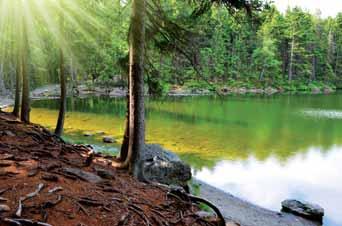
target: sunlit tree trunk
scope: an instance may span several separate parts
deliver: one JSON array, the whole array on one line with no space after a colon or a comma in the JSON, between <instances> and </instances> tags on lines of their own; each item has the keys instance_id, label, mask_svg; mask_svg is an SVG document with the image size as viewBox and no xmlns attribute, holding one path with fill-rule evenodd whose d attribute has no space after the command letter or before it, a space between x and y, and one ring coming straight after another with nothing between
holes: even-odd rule
<instances>
[{"instance_id":1,"label":"sunlit tree trunk","mask_svg":"<svg viewBox=\"0 0 342 226\"><path fill-rule=\"evenodd\" d=\"M22 23L22 47L20 57L21 70L20 68L23 83L22 90L22 97L21 116L21 120L24 122L29 123L30 121L30 94L29 79L29 75L27 69L28 46L28 44L27 29L25 25L24 17L23 16Z\"/></svg>"},{"instance_id":2,"label":"sunlit tree trunk","mask_svg":"<svg viewBox=\"0 0 342 226\"><path fill-rule=\"evenodd\" d=\"M121 159L121 164L116 164L117 166L129 168L130 173L139 178L141 170L139 162L140 162L140 156L143 154L145 141L145 120L144 97L144 58L145 36L145 28L144 24L145 16L146 4L145 0L133 0L132 4L131 29L129 39L129 51L130 55L129 64L129 77L128 81L129 85L129 90L127 122L126 126L127 126L124 138L123 147L121 151L121 157L126 157L125 160Z\"/></svg>"},{"instance_id":3,"label":"sunlit tree trunk","mask_svg":"<svg viewBox=\"0 0 342 226\"><path fill-rule=\"evenodd\" d=\"M4 65L2 62L0 65L0 95L5 95L9 94L7 92L6 86L5 88L4 75Z\"/></svg>"},{"instance_id":4,"label":"sunlit tree trunk","mask_svg":"<svg viewBox=\"0 0 342 226\"><path fill-rule=\"evenodd\" d=\"M21 86L21 81L22 77L21 74L21 70L20 61L18 57L16 64L16 82L15 87L15 101L14 105L13 114L14 115L18 118L19 118L20 109L20 105L21 99L20 100Z\"/></svg>"},{"instance_id":5,"label":"sunlit tree trunk","mask_svg":"<svg viewBox=\"0 0 342 226\"><path fill-rule=\"evenodd\" d=\"M66 106L66 99L67 95L66 84L66 80L64 66L64 56L63 47L60 47L60 59L59 66L60 84L61 92L60 101L59 112L55 133L57 136L61 136L63 132L65 118ZM64 35L64 19L62 13L60 15L60 33Z\"/></svg>"}]
</instances>

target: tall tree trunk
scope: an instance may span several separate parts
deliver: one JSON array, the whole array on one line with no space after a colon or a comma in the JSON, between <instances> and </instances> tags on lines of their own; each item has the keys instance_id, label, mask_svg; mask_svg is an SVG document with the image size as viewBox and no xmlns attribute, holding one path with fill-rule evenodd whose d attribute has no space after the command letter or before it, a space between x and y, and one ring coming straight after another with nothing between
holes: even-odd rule
<instances>
[{"instance_id":1,"label":"tall tree trunk","mask_svg":"<svg viewBox=\"0 0 342 226\"><path fill-rule=\"evenodd\" d=\"M293 68L294 52L295 41L294 36L292 39L290 49L291 47L290 52L291 50L290 55L289 64L288 79L290 81L292 81L293 77Z\"/></svg>"},{"instance_id":2,"label":"tall tree trunk","mask_svg":"<svg viewBox=\"0 0 342 226\"><path fill-rule=\"evenodd\" d=\"M4 65L2 62L0 65L0 95L5 95L9 94L7 92L6 86L5 88L4 75Z\"/></svg>"},{"instance_id":3,"label":"tall tree trunk","mask_svg":"<svg viewBox=\"0 0 342 226\"><path fill-rule=\"evenodd\" d=\"M60 86L61 92L60 101L59 112L55 133L57 136L61 136L63 132L64 126L66 107L66 99L67 95L66 84L65 72L64 67L64 56L63 47L61 46L59 51L60 51L60 63L59 67L60 81ZM64 32L64 19L62 13L60 15L60 33L63 34Z\"/></svg>"},{"instance_id":4,"label":"tall tree trunk","mask_svg":"<svg viewBox=\"0 0 342 226\"><path fill-rule=\"evenodd\" d=\"M25 25L24 16L22 19L22 47L20 56L21 72L22 79L23 83L22 92L22 97L21 116L21 120L26 123L30 123L30 94L29 79L29 75L27 69L28 46L28 44L27 29Z\"/></svg>"},{"instance_id":5,"label":"tall tree trunk","mask_svg":"<svg viewBox=\"0 0 342 226\"><path fill-rule=\"evenodd\" d=\"M145 142L145 120L144 97L144 59L145 37L145 29L144 22L145 18L146 2L145 0L133 0L132 5L131 30L129 40L130 52L129 78L128 80L129 84L128 113L127 126L123 143L123 147L121 151L121 156L126 156L126 159L120 163L114 164L114 166L121 167L128 167L130 172L139 179L143 179L141 176L141 169L140 158L143 154Z\"/></svg>"},{"instance_id":6,"label":"tall tree trunk","mask_svg":"<svg viewBox=\"0 0 342 226\"><path fill-rule=\"evenodd\" d=\"M313 81L316 80L316 71L317 61L315 51L315 46L313 43L312 48L312 66L311 75L311 79L309 80Z\"/></svg>"},{"instance_id":7,"label":"tall tree trunk","mask_svg":"<svg viewBox=\"0 0 342 226\"><path fill-rule=\"evenodd\" d=\"M16 68L16 76L15 99L14 107L13 111L13 115L14 115L18 118L19 118L20 108L21 101L20 97L21 91L21 82L22 76L20 61L21 60L17 59Z\"/></svg>"},{"instance_id":8,"label":"tall tree trunk","mask_svg":"<svg viewBox=\"0 0 342 226\"><path fill-rule=\"evenodd\" d=\"M77 95L79 94L77 82L77 72L75 67L73 61L72 57L70 57L70 71L72 86L72 93L73 95Z\"/></svg>"}]
</instances>

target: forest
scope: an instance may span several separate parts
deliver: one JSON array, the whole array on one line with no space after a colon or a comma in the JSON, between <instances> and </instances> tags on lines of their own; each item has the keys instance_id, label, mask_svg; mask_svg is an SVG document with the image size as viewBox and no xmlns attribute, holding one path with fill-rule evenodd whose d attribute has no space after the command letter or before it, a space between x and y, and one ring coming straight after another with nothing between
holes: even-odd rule
<instances>
[{"instance_id":1,"label":"forest","mask_svg":"<svg viewBox=\"0 0 342 226\"><path fill-rule=\"evenodd\" d=\"M342 154L342 6L330 0L330 7L341 7L338 13L325 16L324 7L318 5L315 13L309 9L288 3L287 10L278 9L279 2L255 0L26 0L1 0L0 8L0 225L82 226L99 225L132 226L136 225L157 226L341 226L342 214L339 206L342 201L342 183L340 179Z\"/></svg>"},{"instance_id":2,"label":"forest","mask_svg":"<svg viewBox=\"0 0 342 226\"><path fill-rule=\"evenodd\" d=\"M221 90L225 87L265 88L270 87L286 91L316 91L320 89L337 89L340 84L342 69L342 14L338 15L334 18L322 18L319 11L314 14L300 8L289 8L285 14L280 13L275 6L269 5L261 10L253 11L250 16L242 10L227 10L223 7L216 5L199 17L194 14L193 6L181 1L162 1L158 6L158 16L165 19L164 32L158 32L153 26L153 17L149 23L146 58L148 59L145 68L147 74L145 78L149 93L158 96L166 94L174 86L182 86L191 89L200 89ZM37 87L47 84L59 82L58 70L59 66L59 47L62 42L66 43L64 61L68 84L86 83L89 85L126 86L128 58L128 46L127 41L130 19L130 3L125 4L120 1L80 1L74 4L65 4L65 22L63 26L63 35L58 29L58 14L49 20L50 31L45 28L47 22L41 18L36 21L28 21L28 68L31 87ZM12 91L15 86L16 60L14 37L17 33L10 25L11 21L2 21L1 60L0 86Z\"/></svg>"}]
</instances>

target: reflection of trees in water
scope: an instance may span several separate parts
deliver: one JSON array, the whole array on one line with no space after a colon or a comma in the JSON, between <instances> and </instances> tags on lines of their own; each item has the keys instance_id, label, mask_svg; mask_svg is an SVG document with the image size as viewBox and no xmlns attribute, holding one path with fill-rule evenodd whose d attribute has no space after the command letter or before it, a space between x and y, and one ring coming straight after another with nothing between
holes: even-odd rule
<instances>
[{"instance_id":1,"label":"reflection of trees in water","mask_svg":"<svg viewBox=\"0 0 342 226\"><path fill-rule=\"evenodd\" d=\"M242 160L252 157L262 161L272 157L284 162L299 153L306 153L310 147L317 147L323 152L327 152L335 145L342 145L342 122L338 120L330 120L307 118L295 113L304 108L313 108L318 106L328 108L334 105L335 109L342 106L335 104L342 102L336 100L339 96L307 96L260 98L234 98L225 101L208 98L185 98L176 100L152 101L148 102L147 111L150 142L158 142L166 146L165 140L170 141L168 146L171 150L170 143L177 143L177 150L187 151L185 158L193 165L214 165L216 161L224 159ZM108 120L112 117L124 118L126 105L124 99L113 99L98 97L82 99L68 99L68 109L75 112L96 113L96 120ZM58 101L50 100L36 101L33 106L58 110ZM94 113L86 116L94 119ZM200 147L205 145L205 150Z\"/></svg>"}]
</instances>

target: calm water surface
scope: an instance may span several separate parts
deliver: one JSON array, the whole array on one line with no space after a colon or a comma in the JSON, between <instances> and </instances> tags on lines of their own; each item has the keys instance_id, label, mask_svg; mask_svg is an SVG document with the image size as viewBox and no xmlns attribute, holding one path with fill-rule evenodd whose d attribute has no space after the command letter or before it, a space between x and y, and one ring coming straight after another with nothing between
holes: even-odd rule
<instances>
[{"instance_id":1,"label":"calm water surface","mask_svg":"<svg viewBox=\"0 0 342 226\"><path fill-rule=\"evenodd\" d=\"M261 206L279 211L281 201L287 198L301 199L317 203L325 207L327 214L325 225L332 226L342 226L342 93L328 96L321 95L313 96L308 95L263 97L228 97L224 99L211 97L200 97L157 100L150 100L147 105L147 142L160 144L166 148L176 152L193 167L195 177ZM89 98L85 99L69 99L66 123L66 132L68 139L78 142L95 144L99 149L116 152L119 144L103 146L100 135L88 138L83 137L81 133L88 132L97 133L101 131L116 138L120 143L124 128L125 104L124 100L104 98ZM58 101L45 100L34 102L33 121L51 127L55 125Z\"/></svg>"}]
</instances>

